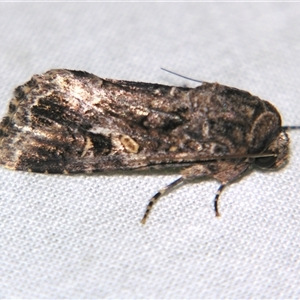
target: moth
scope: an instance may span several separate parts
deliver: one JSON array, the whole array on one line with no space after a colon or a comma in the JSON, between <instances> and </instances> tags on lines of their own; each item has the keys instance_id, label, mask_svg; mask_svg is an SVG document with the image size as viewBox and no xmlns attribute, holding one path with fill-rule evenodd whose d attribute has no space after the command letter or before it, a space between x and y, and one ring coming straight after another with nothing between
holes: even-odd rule
<instances>
[{"instance_id":1,"label":"moth","mask_svg":"<svg viewBox=\"0 0 300 300\"><path fill-rule=\"evenodd\" d=\"M148 83L103 79L87 72L61 69L55 69L40 75L35 75L26 83L16 88L7 113L0 125L0 163L9 169L47 173L72 173L170 167L181 169L179 178L155 194L149 202L141 222L145 223L153 206L164 193L189 180L205 176L214 178L221 183L214 198L215 215L219 217L218 200L223 189L255 165L261 168L276 169L284 165L288 157L289 138L286 132L288 127L282 127L280 114L273 105L245 91L215 83L202 82L197 88L179 87Z\"/></svg>"}]
</instances>

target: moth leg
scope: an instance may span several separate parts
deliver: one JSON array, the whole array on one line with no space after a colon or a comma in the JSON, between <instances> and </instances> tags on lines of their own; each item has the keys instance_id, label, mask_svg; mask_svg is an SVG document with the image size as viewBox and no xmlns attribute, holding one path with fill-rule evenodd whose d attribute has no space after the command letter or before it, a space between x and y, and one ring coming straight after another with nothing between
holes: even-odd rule
<instances>
[{"instance_id":1,"label":"moth leg","mask_svg":"<svg viewBox=\"0 0 300 300\"><path fill-rule=\"evenodd\" d=\"M154 204L155 204L162 195L169 191L173 189L184 181L184 177L180 177L162 189L153 196L150 200L146 208L146 210L143 217L141 221L142 224L145 224L148 217Z\"/></svg>"},{"instance_id":2,"label":"moth leg","mask_svg":"<svg viewBox=\"0 0 300 300\"><path fill-rule=\"evenodd\" d=\"M162 189L151 198L148 204L145 212L143 217L141 221L142 224L145 224L148 217L154 204L156 203L161 196L167 192L168 192L173 189L180 184L185 182L186 180L193 179L197 177L204 176L211 174L211 172L206 166L202 165L195 165L191 167L186 169L181 172L182 176Z\"/></svg>"},{"instance_id":3,"label":"moth leg","mask_svg":"<svg viewBox=\"0 0 300 300\"><path fill-rule=\"evenodd\" d=\"M198 178L202 176L206 176L211 177L221 182L221 184L218 189L214 199L214 205L215 213L216 217L220 217L219 208L218 210L219 204L219 198L221 194L225 187L240 177L249 167L249 163L242 161L238 163L231 161L224 161L220 162L204 165L194 165L189 168L182 171L182 176L183 174L184 179L193 179Z\"/></svg>"},{"instance_id":4,"label":"moth leg","mask_svg":"<svg viewBox=\"0 0 300 300\"><path fill-rule=\"evenodd\" d=\"M226 184L221 184L217 191L216 195L215 196L214 203L215 213L216 217L220 217L221 216L218 209L218 203L219 197L224 188L225 188Z\"/></svg>"},{"instance_id":5,"label":"moth leg","mask_svg":"<svg viewBox=\"0 0 300 300\"><path fill-rule=\"evenodd\" d=\"M144 215L141 221L142 224L145 224L153 206L164 193L173 189L173 188L186 181L206 176L209 177L214 178L220 182L221 184L217 191L214 201L214 205L216 217L219 217L220 215L218 208L218 204L219 198L221 193L225 187L227 185L234 181L242 175L249 167L249 163L243 162L236 164L236 162L225 161L221 163L200 164L196 164L186 169L181 172L182 177L179 178L161 190L151 198L148 204Z\"/></svg>"}]
</instances>

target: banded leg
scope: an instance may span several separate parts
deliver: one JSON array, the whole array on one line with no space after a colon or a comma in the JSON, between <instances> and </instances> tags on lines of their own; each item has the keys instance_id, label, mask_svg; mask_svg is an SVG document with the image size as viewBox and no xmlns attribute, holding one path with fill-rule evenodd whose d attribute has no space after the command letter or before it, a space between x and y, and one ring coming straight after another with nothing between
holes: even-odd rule
<instances>
[{"instance_id":1,"label":"banded leg","mask_svg":"<svg viewBox=\"0 0 300 300\"><path fill-rule=\"evenodd\" d=\"M218 189L214 201L215 214L218 218L220 215L218 208L218 203L220 195L225 187L225 186L229 184L241 176L249 167L250 163L246 161L242 161L237 164L236 161L227 161L217 161L216 163L202 164L196 164L188 168L181 171L182 176L161 190L151 198L141 222L144 225L153 206L164 193L171 190L175 187L184 182L188 180L191 180L205 176L214 178L222 183Z\"/></svg>"},{"instance_id":2,"label":"banded leg","mask_svg":"<svg viewBox=\"0 0 300 300\"><path fill-rule=\"evenodd\" d=\"M184 181L184 177L180 177L173 182L168 185L155 194L150 200L146 208L146 210L143 217L141 221L142 224L145 224L148 217L154 204L155 204L162 195L169 191L173 189Z\"/></svg>"},{"instance_id":3,"label":"banded leg","mask_svg":"<svg viewBox=\"0 0 300 300\"><path fill-rule=\"evenodd\" d=\"M182 177L179 178L161 190L151 198L149 204L148 204L144 215L141 221L142 224L146 224L145 223L153 206L164 193L171 190L180 184L188 180L190 180L201 177L206 176L211 174L211 172L207 167L203 165L197 164L182 171L181 173Z\"/></svg>"},{"instance_id":4,"label":"banded leg","mask_svg":"<svg viewBox=\"0 0 300 300\"><path fill-rule=\"evenodd\" d=\"M221 184L217 191L216 195L215 196L214 203L215 213L216 217L220 217L221 216L218 209L218 202L220 195L224 188L225 188L226 184Z\"/></svg>"}]
</instances>

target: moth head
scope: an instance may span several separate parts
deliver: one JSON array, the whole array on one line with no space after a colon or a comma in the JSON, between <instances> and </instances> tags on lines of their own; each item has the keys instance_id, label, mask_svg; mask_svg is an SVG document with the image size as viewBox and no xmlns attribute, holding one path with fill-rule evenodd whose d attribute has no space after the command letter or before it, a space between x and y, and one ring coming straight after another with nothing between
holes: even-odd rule
<instances>
[{"instance_id":1,"label":"moth head","mask_svg":"<svg viewBox=\"0 0 300 300\"><path fill-rule=\"evenodd\" d=\"M289 139L287 133L283 130L281 130L277 136L276 136L265 150L264 153L268 154L266 153L274 154L273 156L263 157L259 157L255 159L255 165L261 168L266 169L274 169L282 167L287 161L288 157L288 151Z\"/></svg>"}]
</instances>

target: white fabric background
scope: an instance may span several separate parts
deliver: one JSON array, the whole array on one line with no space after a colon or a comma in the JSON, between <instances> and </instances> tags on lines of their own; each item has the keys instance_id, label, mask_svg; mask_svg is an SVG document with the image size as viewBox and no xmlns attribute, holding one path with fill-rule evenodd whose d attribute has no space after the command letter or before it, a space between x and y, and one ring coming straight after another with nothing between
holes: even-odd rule
<instances>
[{"instance_id":1,"label":"white fabric background","mask_svg":"<svg viewBox=\"0 0 300 300\"><path fill-rule=\"evenodd\" d=\"M213 199L219 183L211 180L188 184L163 198L155 207L146 226L142 227L139 222L148 201L155 192L179 176L173 172L133 172L74 176L33 174L0 169L0 298L14 298L222 298L300 298L300 273L299 236L300 222L299 175L300 131L291 134L291 162L279 172L253 172L225 190L221 198L221 219L214 218ZM300 3L51 3L0 3L0 49L1 81L0 113L4 116L14 88L30 79L33 74L44 72L52 68L67 68L87 71L103 77L177 85L195 86L197 84L161 71L161 66L188 76L211 82L217 82L249 91L272 102L281 112L284 124L299 125L300 100Z\"/></svg>"}]
</instances>

